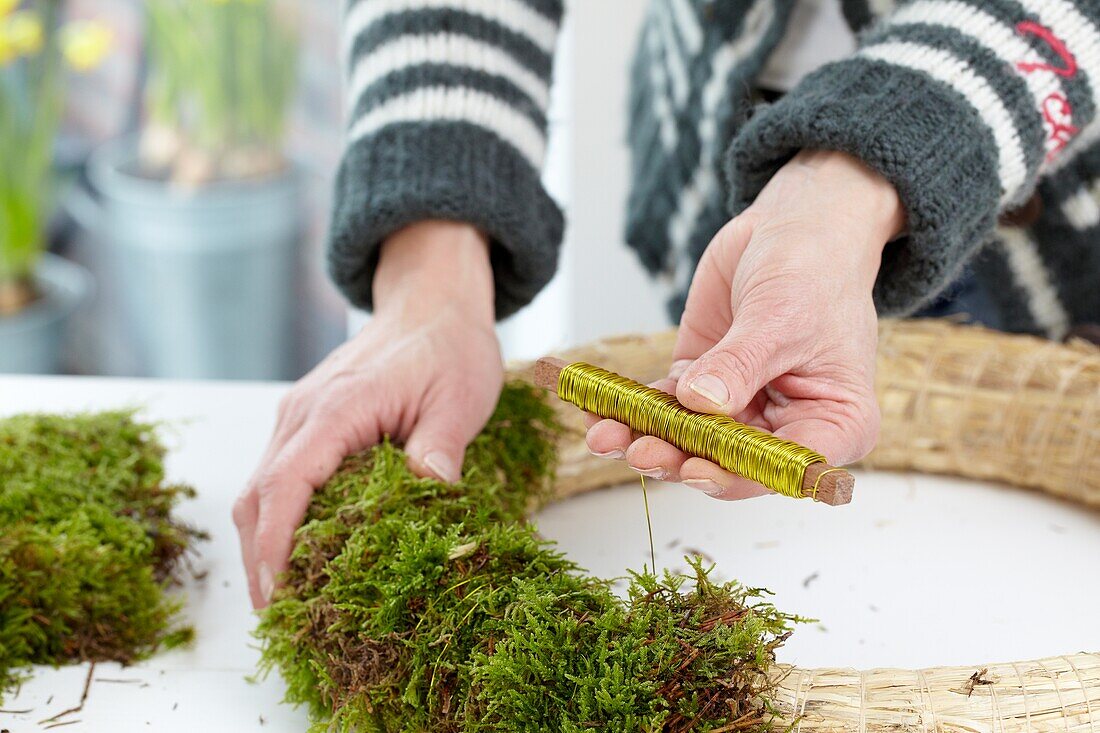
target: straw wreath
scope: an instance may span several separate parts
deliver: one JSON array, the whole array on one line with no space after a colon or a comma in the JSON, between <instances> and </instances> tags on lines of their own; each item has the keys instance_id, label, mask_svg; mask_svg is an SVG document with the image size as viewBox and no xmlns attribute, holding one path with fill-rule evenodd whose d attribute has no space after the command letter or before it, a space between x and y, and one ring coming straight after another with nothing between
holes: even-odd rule
<instances>
[{"instance_id":1,"label":"straw wreath","mask_svg":"<svg viewBox=\"0 0 1100 733\"><path fill-rule=\"evenodd\" d=\"M876 389L883 417L880 443L862 465L875 468L948 474L1033 488L1095 508L1100 506L1100 348L1083 342L1062 344L938 320L882 321ZM775 664L770 673L776 684L769 699L782 722L806 733L930 732L1003 733L1100 733L1100 651L1019 662L910 670L803 669ZM557 405L564 430L558 439L559 463L555 493L560 498L632 480L634 475L621 464L592 457L584 446L584 429L574 407ZM567 361L588 361L647 383L665 376L676 334L671 332L609 339L562 354ZM515 375L528 376L530 364L515 367Z\"/></svg>"}]
</instances>

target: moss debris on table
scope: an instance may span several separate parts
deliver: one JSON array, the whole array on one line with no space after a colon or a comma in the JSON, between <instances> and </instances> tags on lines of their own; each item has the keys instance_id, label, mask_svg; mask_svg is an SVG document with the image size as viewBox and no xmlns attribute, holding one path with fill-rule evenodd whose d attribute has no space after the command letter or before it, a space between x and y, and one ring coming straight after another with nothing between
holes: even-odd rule
<instances>
[{"instance_id":1,"label":"moss debris on table","mask_svg":"<svg viewBox=\"0 0 1100 733\"><path fill-rule=\"evenodd\" d=\"M278 669L286 681L288 702L308 705L318 731L761 731L769 729L773 655L797 618L774 609L764 591L713 582L699 559L690 578L634 573L626 601L613 594L609 581L590 577L560 553L524 517L549 498L558 426L541 392L516 383L506 387L494 416L468 451L462 480L453 486L412 475L400 450L387 443L348 459L335 477L316 493L282 584L256 631L263 645L262 672Z\"/></svg>"},{"instance_id":2,"label":"moss debris on table","mask_svg":"<svg viewBox=\"0 0 1100 733\"><path fill-rule=\"evenodd\" d=\"M171 516L179 501L194 496L192 488L166 482L163 465L164 448L156 438L154 425L137 420L131 411L66 416L21 415L0 420L0 697L21 679L32 664L58 665L81 661L135 662L160 648L186 643L194 633L177 618L183 601L169 590L179 577L186 554L202 533Z\"/></svg>"}]
</instances>

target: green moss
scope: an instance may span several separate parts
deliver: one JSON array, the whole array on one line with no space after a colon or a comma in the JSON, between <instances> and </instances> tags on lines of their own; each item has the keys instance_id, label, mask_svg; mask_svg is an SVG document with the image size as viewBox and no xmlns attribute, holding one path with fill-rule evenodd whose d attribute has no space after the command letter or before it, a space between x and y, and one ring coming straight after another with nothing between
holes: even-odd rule
<instances>
[{"instance_id":1,"label":"green moss","mask_svg":"<svg viewBox=\"0 0 1100 733\"><path fill-rule=\"evenodd\" d=\"M508 385L489 425L469 450L462 481L454 487L411 475L400 450L387 443L354 457L315 495L283 585L256 631L263 644L262 672L278 669L288 683L287 701L309 706L317 731L545 731L766 730L769 726L767 670L794 619L766 603L763 591L713 583L697 561L691 578L634 574L627 602L615 597L607 582L589 577L554 549L523 519L528 510L546 497L553 466L554 415L541 393L522 385Z\"/></svg>"},{"instance_id":2,"label":"green moss","mask_svg":"<svg viewBox=\"0 0 1100 733\"><path fill-rule=\"evenodd\" d=\"M72 661L107 660L129 663L163 646L175 646L191 639L192 631L175 623L181 602L166 593L190 544L201 534L170 517L176 503L194 492L186 487L164 483L163 449L154 436L154 426L136 421L130 411L75 416L23 415L0 420L0 695L18 681L31 663L57 665Z\"/></svg>"}]
</instances>

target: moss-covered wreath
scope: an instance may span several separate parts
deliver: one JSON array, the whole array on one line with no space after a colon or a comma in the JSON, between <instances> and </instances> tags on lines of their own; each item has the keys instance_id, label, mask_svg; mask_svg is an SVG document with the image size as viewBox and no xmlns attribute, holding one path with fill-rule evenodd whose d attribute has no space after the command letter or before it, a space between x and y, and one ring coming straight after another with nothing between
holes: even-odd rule
<instances>
[{"instance_id":1,"label":"moss-covered wreath","mask_svg":"<svg viewBox=\"0 0 1100 733\"><path fill-rule=\"evenodd\" d=\"M491 421L469 450L462 480L453 486L412 475L399 449L387 443L350 459L314 499L294 550L290 569L258 629L265 669L279 668L288 685L288 701L308 704L319 731L528 731L763 730L769 726L768 692L774 681L767 673L795 617L779 612L766 601L764 591L710 582L705 568L696 562L694 578L634 574L626 602L614 595L607 582L586 576L524 521L525 513L547 497L554 463L555 416L542 393L519 383L507 386Z\"/></svg>"}]
</instances>

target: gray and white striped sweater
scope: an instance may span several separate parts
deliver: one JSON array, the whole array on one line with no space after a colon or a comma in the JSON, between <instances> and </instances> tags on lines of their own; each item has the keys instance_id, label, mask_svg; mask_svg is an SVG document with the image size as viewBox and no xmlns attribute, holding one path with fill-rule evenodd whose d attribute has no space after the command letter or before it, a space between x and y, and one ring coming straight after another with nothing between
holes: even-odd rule
<instances>
[{"instance_id":1,"label":"gray and white striped sweater","mask_svg":"<svg viewBox=\"0 0 1100 733\"><path fill-rule=\"evenodd\" d=\"M771 106L756 104L754 81L785 30L794 0L654 0L634 62L630 134L635 179L628 210L627 240L652 272L672 275L684 289L707 242L729 217L745 208L779 167L801 148L838 149L854 154L893 182L908 210L908 233L887 246L875 294L880 313L910 313L929 303L968 267L997 307L1005 328L1061 337L1074 325L1100 320L1100 0L902 0L840 0L849 23L862 34L854 56L823 67ZM563 227L562 214L540 185L553 50L562 12L562 0L348 0L344 26L351 113L349 145L338 177L330 256L331 274L354 304L370 307L372 275L382 239L399 227L428 217L471 221L491 236L499 318L524 306L553 275ZM996 225L1013 211L1028 211L1025 225Z\"/></svg>"}]
</instances>

